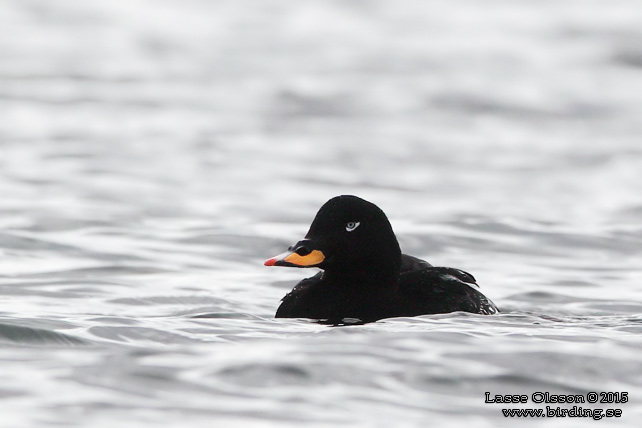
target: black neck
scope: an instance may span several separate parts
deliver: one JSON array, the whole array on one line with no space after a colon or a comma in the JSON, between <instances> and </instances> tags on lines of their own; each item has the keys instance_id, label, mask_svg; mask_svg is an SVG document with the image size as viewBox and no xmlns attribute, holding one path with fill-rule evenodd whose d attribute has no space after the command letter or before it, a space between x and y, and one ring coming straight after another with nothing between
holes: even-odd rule
<instances>
[{"instance_id":1,"label":"black neck","mask_svg":"<svg viewBox=\"0 0 642 428\"><path fill-rule=\"evenodd\" d=\"M389 287L397 284L400 272L400 266L401 262L399 257L399 261L393 260L383 260L377 264L357 266L350 266L350 269L325 269L323 277L329 281L343 284L346 286Z\"/></svg>"}]
</instances>

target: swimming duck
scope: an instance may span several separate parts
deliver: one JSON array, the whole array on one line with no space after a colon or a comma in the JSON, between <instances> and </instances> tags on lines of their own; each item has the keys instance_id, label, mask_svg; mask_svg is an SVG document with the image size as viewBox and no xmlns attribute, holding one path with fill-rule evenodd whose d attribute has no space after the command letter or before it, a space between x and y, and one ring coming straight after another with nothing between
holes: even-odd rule
<instances>
[{"instance_id":1,"label":"swimming duck","mask_svg":"<svg viewBox=\"0 0 642 428\"><path fill-rule=\"evenodd\" d=\"M498 310L494 303L480 292L475 279L471 274L455 268L435 267L423 260L402 253L390 222L382 210L372 203L351 194L332 198L320 208L305 238L289 248L287 252L269 259L264 264L268 266L280 266L304 268L318 267L322 271L311 277L302 280L283 298L275 316L279 318L310 318L334 324L370 322L393 317L405 317L461 311L479 314L496 314Z\"/></svg>"}]
</instances>

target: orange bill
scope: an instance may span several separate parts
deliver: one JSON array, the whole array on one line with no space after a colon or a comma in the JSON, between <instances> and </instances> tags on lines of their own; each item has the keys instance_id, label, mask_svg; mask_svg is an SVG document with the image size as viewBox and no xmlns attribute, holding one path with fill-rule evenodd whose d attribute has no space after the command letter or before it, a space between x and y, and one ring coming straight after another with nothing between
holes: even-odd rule
<instances>
[{"instance_id":1,"label":"orange bill","mask_svg":"<svg viewBox=\"0 0 642 428\"><path fill-rule=\"evenodd\" d=\"M313 250L308 254L303 256L293 251L288 251L265 261L264 266L278 266L301 267L312 267L317 266L325 260L324 254L319 250Z\"/></svg>"}]
</instances>

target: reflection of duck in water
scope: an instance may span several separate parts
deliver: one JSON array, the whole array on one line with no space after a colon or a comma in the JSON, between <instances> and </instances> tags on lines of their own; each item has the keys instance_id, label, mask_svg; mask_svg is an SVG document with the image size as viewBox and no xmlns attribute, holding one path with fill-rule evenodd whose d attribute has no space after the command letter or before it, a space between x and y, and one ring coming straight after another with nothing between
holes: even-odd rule
<instances>
[{"instance_id":1,"label":"reflection of duck in water","mask_svg":"<svg viewBox=\"0 0 642 428\"><path fill-rule=\"evenodd\" d=\"M376 205L355 196L338 196L330 200L321 207L304 239L293 246L287 252L266 261L265 266L318 267L324 271L301 281L283 299L275 317L288 318L312 318L338 323L347 318L369 322L392 317L404 317L460 311L482 314L496 314L498 310L494 303L480 292L473 276L459 269L432 266L427 262L401 253L399 245L386 215Z\"/></svg>"}]
</instances>

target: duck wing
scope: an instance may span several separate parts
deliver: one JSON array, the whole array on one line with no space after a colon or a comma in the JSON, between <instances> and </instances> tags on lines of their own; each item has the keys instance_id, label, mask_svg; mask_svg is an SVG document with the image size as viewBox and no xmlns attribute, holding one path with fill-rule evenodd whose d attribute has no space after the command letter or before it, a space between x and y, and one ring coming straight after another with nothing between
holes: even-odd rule
<instances>
[{"instance_id":1,"label":"duck wing","mask_svg":"<svg viewBox=\"0 0 642 428\"><path fill-rule=\"evenodd\" d=\"M402 254L401 258L402 260L400 272L403 273L416 270L421 270L428 267L433 267L430 263L416 257L405 254Z\"/></svg>"},{"instance_id":2,"label":"duck wing","mask_svg":"<svg viewBox=\"0 0 642 428\"><path fill-rule=\"evenodd\" d=\"M482 314L493 314L499 311L493 302L481 293L473 275L456 268L415 265L415 268L401 273L400 278L400 290L404 302L403 306L411 311L413 315L407 314L403 316L412 316L424 314L446 313L460 311Z\"/></svg>"}]
</instances>

